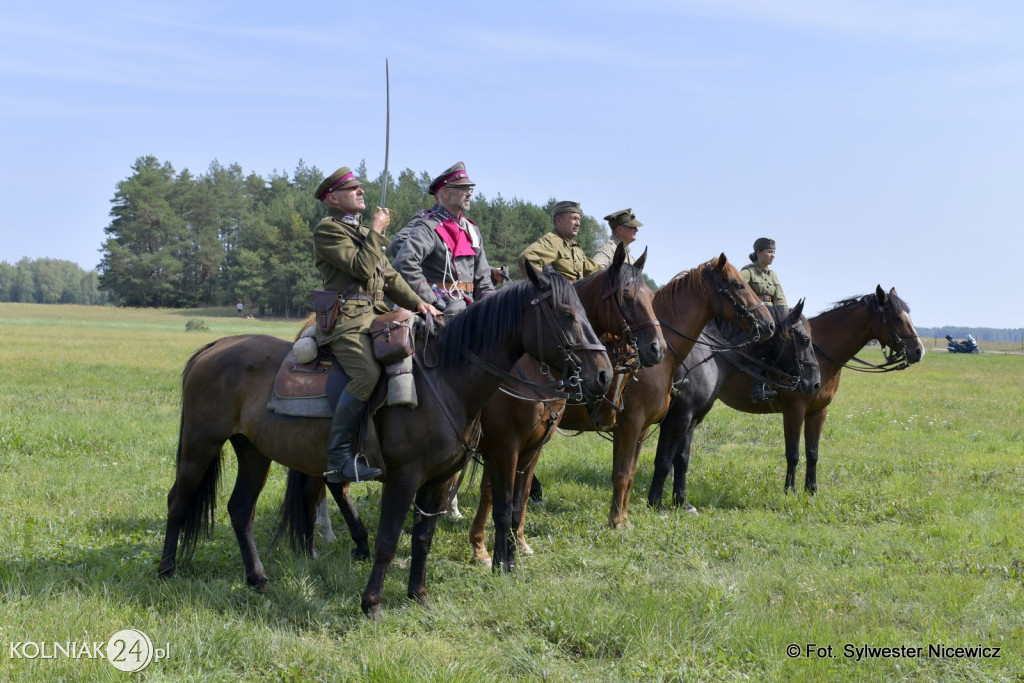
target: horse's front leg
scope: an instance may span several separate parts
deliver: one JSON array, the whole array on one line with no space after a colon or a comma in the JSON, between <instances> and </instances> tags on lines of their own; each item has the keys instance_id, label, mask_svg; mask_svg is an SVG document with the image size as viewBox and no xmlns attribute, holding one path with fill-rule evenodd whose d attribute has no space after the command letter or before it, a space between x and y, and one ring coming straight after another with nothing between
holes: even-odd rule
<instances>
[{"instance_id":1,"label":"horse's front leg","mask_svg":"<svg viewBox=\"0 0 1024 683\"><path fill-rule=\"evenodd\" d=\"M449 479L440 482L424 485L416 495L417 510L414 514L414 522L411 541L411 562L407 596L426 607L430 606L425 585L426 577L426 563L439 515L446 511L449 495L453 481Z\"/></svg>"},{"instance_id":2,"label":"horse's front leg","mask_svg":"<svg viewBox=\"0 0 1024 683\"><path fill-rule=\"evenodd\" d=\"M613 468L612 480L613 488L612 501L608 521L610 527L617 528L628 518L628 508L630 491L635 474L638 454L641 446L642 429L635 425L623 420L621 415L614 431Z\"/></svg>"},{"instance_id":3,"label":"horse's front leg","mask_svg":"<svg viewBox=\"0 0 1024 683\"><path fill-rule=\"evenodd\" d=\"M349 493L350 485L346 483L328 483L327 485L341 512L348 528L351 537L355 545L352 551L352 557L357 560L364 560L370 557L368 541L368 532L359 515L357 507Z\"/></svg>"},{"instance_id":4,"label":"horse's front leg","mask_svg":"<svg viewBox=\"0 0 1024 683\"><path fill-rule=\"evenodd\" d=\"M486 548L486 529L487 519L491 510L491 483L489 471L490 465L490 459L485 459L485 465L480 485L480 494L478 508L470 529L469 538L474 561L488 567L492 567L492 559Z\"/></svg>"},{"instance_id":5,"label":"horse's front leg","mask_svg":"<svg viewBox=\"0 0 1024 683\"><path fill-rule=\"evenodd\" d=\"M822 434L828 411L827 407L816 414L809 416L806 421L805 428L806 470L805 490L814 495L817 491L816 474L816 468L818 460L820 438Z\"/></svg>"},{"instance_id":6,"label":"horse's front leg","mask_svg":"<svg viewBox=\"0 0 1024 683\"><path fill-rule=\"evenodd\" d=\"M413 501L418 485L417 481L407 479L403 480L393 475L383 485L381 493L381 509L377 536L375 540L374 561L367 584L362 596L361 605L364 614L372 618L379 617L383 583L389 566L394 556L407 512Z\"/></svg>"},{"instance_id":7,"label":"horse's front leg","mask_svg":"<svg viewBox=\"0 0 1024 683\"><path fill-rule=\"evenodd\" d=\"M800 432L804 422L804 415L802 411L784 410L783 415L785 448L786 470L784 485L784 493L795 492L795 483L796 471L799 461Z\"/></svg>"},{"instance_id":8,"label":"horse's front leg","mask_svg":"<svg viewBox=\"0 0 1024 683\"><path fill-rule=\"evenodd\" d=\"M265 484L270 467L271 461L260 453L250 442L241 439L233 442L237 454L238 470L234 489L228 503L229 516L239 544L246 573L247 582L258 590L265 590L269 580L258 553L252 531L254 513L256 502Z\"/></svg>"}]
</instances>

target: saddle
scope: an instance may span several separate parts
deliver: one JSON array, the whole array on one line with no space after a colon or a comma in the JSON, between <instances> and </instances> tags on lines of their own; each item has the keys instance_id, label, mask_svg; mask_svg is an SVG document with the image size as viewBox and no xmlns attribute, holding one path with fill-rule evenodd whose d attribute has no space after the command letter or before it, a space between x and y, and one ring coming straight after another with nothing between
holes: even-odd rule
<instances>
[{"instance_id":1,"label":"saddle","mask_svg":"<svg viewBox=\"0 0 1024 683\"><path fill-rule=\"evenodd\" d=\"M327 347L320 347L318 358L308 363L300 363L291 349L279 368L266 410L282 415L306 418L332 419L340 394L351 379ZM383 405L387 396L387 380L382 376L368 401L369 409L362 417L356 451L358 455L364 457L370 466L380 468L386 472L378 436L371 416Z\"/></svg>"}]
</instances>

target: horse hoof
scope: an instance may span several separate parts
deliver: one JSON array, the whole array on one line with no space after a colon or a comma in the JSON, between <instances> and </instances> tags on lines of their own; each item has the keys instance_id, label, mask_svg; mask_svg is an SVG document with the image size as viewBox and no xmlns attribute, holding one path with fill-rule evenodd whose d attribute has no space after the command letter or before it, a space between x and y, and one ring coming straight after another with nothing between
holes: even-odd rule
<instances>
[{"instance_id":1,"label":"horse hoof","mask_svg":"<svg viewBox=\"0 0 1024 683\"><path fill-rule=\"evenodd\" d=\"M415 601L423 608L427 610L431 609L432 605L427 593L425 591L421 592L412 592L408 593L408 598Z\"/></svg>"},{"instance_id":2,"label":"horse hoof","mask_svg":"<svg viewBox=\"0 0 1024 683\"><path fill-rule=\"evenodd\" d=\"M269 579L263 578L265 579L248 580L249 585L258 593L265 593L268 591L269 583Z\"/></svg>"},{"instance_id":3,"label":"horse hoof","mask_svg":"<svg viewBox=\"0 0 1024 683\"><path fill-rule=\"evenodd\" d=\"M354 560L359 561L364 561L369 559L370 557L368 546L357 546L351 550L351 556Z\"/></svg>"},{"instance_id":4,"label":"horse hoof","mask_svg":"<svg viewBox=\"0 0 1024 683\"><path fill-rule=\"evenodd\" d=\"M473 562L485 568L490 569L493 567L492 559L487 553L474 555Z\"/></svg>"},{"instance_id":5,"label":"horse hoof","mask_svg":"<svg viewBox=\"0 0 1024 683\"><path fill-rule=\"evenodd\" d=\"M699 512L692 504L687 503L682 506L683 511L688 514L694 516L699 516Z\"/></svg>"},{"instance_id":6,"label":"horse hoof","mask_svg":"<svg viewBox=\"0 0 1024 683\"><path fill-rule=\"evenodd\" d=\"M520 543L520 554L523 555L530 556L534 555L534 551L531 546L529 546L525 541Z\"/></svg>"},{"instance_id":7,"label":"horse hoof","mask_svg":"<svg viewBox=\"0 0 1024 683\"><path fill-rule=\"evenodd\" d=\"M380 621L382 618L382 613L380 605L376 604L368 608L366 607L363 609L365 616L374 621Z\"/></svg>"}]
</instances>

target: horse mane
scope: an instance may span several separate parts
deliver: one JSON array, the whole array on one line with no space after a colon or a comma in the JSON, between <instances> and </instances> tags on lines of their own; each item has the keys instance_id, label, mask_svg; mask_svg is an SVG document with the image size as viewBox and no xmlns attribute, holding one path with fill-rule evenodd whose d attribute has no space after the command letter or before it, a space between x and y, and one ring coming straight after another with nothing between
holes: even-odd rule
<instances>
[{"instance_id":1,"label":"horse mane","mask_svg":"<svg viewBox=\"0 0 1024 683\"><path fill-rule=\"evenodd\" d=\"M460 363L464 346L476 351L506 345L513 332L520 327L522 318L530 303L537 294L537 288L528 278L507 286L468 306L465 310L446 322L438 338L439 357L438 364L441 368L452 369ZM571 286L566 279L551 272L548 276L555 301L564 301L571 291Z\"/></svg>"},{"instance_id":2,"label":"horse mane","mask_svg":"<svg viewBox=\"0 0 1024 683\"><path fill-rule=\"evenodd\" d=\"M856 304L864 303L872 313L881 310L882 306L878 299L877 293L873 292L865 295L855 296L843 299L834 303L832 308L823 313L828 313L840 310ZM910 314L910 308L908 304L892 291L887 294L888 304L894 313L898 315L902 313Z\"/></svg>"},{"instance_id":3,"label":"horse mane","mask_svg":"<svg viewBox=\"0 0 1024 683\"><path fill-rule=\"evenodd\" d=\"M690 297L679 296L680 292L693 298L702 298L708 296L709 288L707 281L703 276L708 270L717 267L720 257L716 257L692 269L683 271L677 275L654 293L653 304L658 311L661 306L661 310L672 310L683 301ZM731 264L727 264L727 268L732 268Z\"/></svg>"}]
</instances>

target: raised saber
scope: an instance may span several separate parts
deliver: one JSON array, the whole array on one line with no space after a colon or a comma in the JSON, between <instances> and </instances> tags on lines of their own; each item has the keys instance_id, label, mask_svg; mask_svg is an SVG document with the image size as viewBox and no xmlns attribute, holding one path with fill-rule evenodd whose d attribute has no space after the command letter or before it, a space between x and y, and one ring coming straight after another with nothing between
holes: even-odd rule
<instances>
[{"instance_id":1,"label":"raised saber","mask_svg":"<svg viewBox=\"0 0 1024 683\"><path fill-rule=\"evenodd\" d=\"M388 170L389 152L390 130L390 101L389 70L388 61L386 58L386 130L385 151L384 168L381 199L380 204L382 208L386 208L386 198L388 183Z\"/></svg>"}]
</instances>

